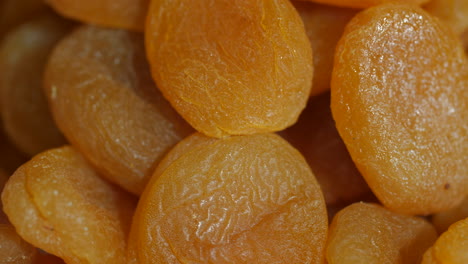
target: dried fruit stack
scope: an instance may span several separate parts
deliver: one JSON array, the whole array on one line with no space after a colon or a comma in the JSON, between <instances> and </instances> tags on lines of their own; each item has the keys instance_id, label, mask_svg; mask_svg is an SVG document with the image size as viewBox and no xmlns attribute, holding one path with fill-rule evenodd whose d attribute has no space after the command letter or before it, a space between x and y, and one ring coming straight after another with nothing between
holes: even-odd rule
<instances>
[{"instance_id":1,"label":"dried fruit stack","mask_svg":"<svg viewBox=\"0 0 468 264\"><path fill-rule=\"evenodd\" d=\"M0 214L0 263L147 264L157 263L468 263L468 64L463 42L468 32L468 7L465 0L412 0L395 2L390 0L314 0L292 3L288 0L140 0L136 1L6 0L0 3L0 111L2 130L0 137L0 184L2 203Z\"/></svg>"}]
</instances>

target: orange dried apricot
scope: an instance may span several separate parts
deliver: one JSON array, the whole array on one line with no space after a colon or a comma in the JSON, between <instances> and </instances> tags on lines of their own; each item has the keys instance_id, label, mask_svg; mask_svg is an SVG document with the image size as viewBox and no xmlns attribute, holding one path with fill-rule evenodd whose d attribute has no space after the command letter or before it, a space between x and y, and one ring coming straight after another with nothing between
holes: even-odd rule
<instances>
[{"instance_id":1,"label":"orange dried apricot","mask_svg":"<svg viewBox=\"0 0 468 264\"><path fill-rule=\"evenodd\" d=\"M279 131L293 124L305 106L310 92L313 71L312 52L300 16L288 0L256 0L250 1L234 0L204 1L154 0L150 5L145 33L146 48L152 71L153 77L164 95L181 115L198 131L213 137Z\"/></svg>"},{"instance_id":2,"label":"orange dried apricot","mask_svg":"<svg viewBox=\"0 0 468 264\"><path fill-rule=\"evenodd\" d=\"M323 5L303 2L293 2L303 21L307 35L312 47L313 52L314 70L315 70L312 83L311 96L317 95L330 89L331 74L333 67L333 62L336 45L342 34L346 25L357 12L356 10Z\"/></svg>"},{"instance_id":3,"label":"orange dried apricot","mask_svg":"<svg viewBox=\"0 0 468 264\"><path fill-rule=\"evenodd\" d=\"M150 0L100 0L96 1L92 0L83 0L79 1L73 0L45 0L45 2L55 9L59 13L66 17L78 20L83 22L102 26L140 31L144 30L144 24Z\"/></svg>"},{"instance_id":4,"label":"orange dried apricot","mask_svg":"<svg viewBox=\"0 0 468 264\"><path fill-rule=\"evenodd\" d=\"M109 180L136 194L140 194L158 162L171 147L193 131L162 97L151 78L145 56L142 35L122 30L108 29L91 26L83 26L71 34L58 45L50 58L46 73L46 84L47 94L56 123L71 143Z\"/></svg>"},{"instance_id":5,"label":"orange dried apricot","mask_svg":"<svg viewBox=\"0 0 468 264\"><path fill-rule=\"evenodd\" d=\"M465 197L465 198L462 203L460 203L457 207L450 209L450 210L435 214L432 217L432 222L435 227L439 233L443 233L444 232L454 223L463 219L468 218L468 197Z\"/></svg>"},{"instance_id":6,"label":"orange dried apricot","mask_svg":"<svg viewBox=\"0 0 468 264\"><path fill-rule=\"evenodd\" d=\"M450 226L449 229L440 236L435 243L424 255L423 259L422 264L464 264L468 263L468 218L459 221Z\"/></svg>"},{"instance_id":7,"label":"orange dried apricot","mask_svg":"<svg viewBox=\"0 0 468 264\"><path fill-rule=\"evenodd\" d=\"M391 263L402 264L419 263L423 254L434 242L437 238L437 234L433 226L428 222L422 218L403 215L392 212L383 207L373 204L357 203L347 207L336 214L330 226L329 238L327 244L327 260L329 264L368 263L391 264Z\"/></svg>"},{"instance_id":8,"label":"orange dried apricot","mask_svg":"<svg viewBox=\"0 0 468 264\"><path fill-rule=\"evenodd\" d=\"M354 162L379 200L387 207L398 212L410 214L429 214L446 210L461 202L468 190L468 128L466 124L468 113L468 70L467 60L459 40L444 24L418 7L404 4L393 3L378 6L365 10L352 19L337 47L331 87L331 107L338 131L346 145Z\"/></svg>"},{"instance_id":9,"label":"orange dried apricot","mask_svg":"<svg viewBox=\"0 0 468 264\"><path fill-rule=\"evenodd\" d=\"M15 231L14 227L9 224L4 224L0 223L0 263L5 264L32 264L36 257L38 252L35 248L23 240Z\"/></svg>"},{"instance_id":10,"label":"orange dried apricot","mask_svg":"<svg viewBox=\"0 0 468 264\"><path fill-rule=\"evenodd\" d=\"M135 204L133 197L100 178L96 173L78 152L69 146L50 150L36 156L30 161L21 166L8 181L2 194L2 200L5 212L20 235L27 241L34 245L62 258L68 263L125 263L126 238Z\"/></svg>"},{"instance_id":11,"label":"orange dried apricot","mask_svg":"<svg viewBox=\"0 0 468 264\"><path fill-rule=\"evenodd\" d=\"M330 101L330 94L326 93L311 99L295 125L280 133L287 140L303 154L317 179L321 187L327 205L338 204L348 204L356 201L365 195L370 192L369 188L352 161L347 150L336 129L334 121L331 116Z\"/></svg>"},{"instance_id":12,"label":"orange dried apricot","mask_svg":"<svg viewBox=\"0 0 468 264\"><path fill-rule=\"evenodd\" d=\"M306 1L319 3L324 4L344 7L359 8L367 8L369 7L387 3L394 2L398 1L398 0L300 0L302 1ZM428 2L431 0L400 0L402 2L404 2L408 4L413 4L420 5Z\"/></svg>"},{"instance_id":13,"label":"orange dried apricot","mask_svg":"<svg viewBox=\"0 0 468 264\"><path fill-rule=\"evenodd\" d=\"M9 30L22 23L36 14L44 10L45 5L43 0L2 0L0 3L0 40L2 37L2 35L9 31Z\"/></svg>"},{"instance_id":14,"label":"orange dried apricot","mask_svg":"<svg viewBox=\"0 0 468 264\"><path fill-rule=\"evenodd\" d=\"M55 45L69 30L69 23L58 17L48 14L22 25L7 35L0 47L0 89L1 113L5 131L14 144L23 152L31 156L47 149L63 145L66 141L55 125L51 115L43 89L43 73L49 55Z\"/></svg>"},{"instance_id":15,"label":"orange dried apricot","mask_svg":"<svg viewBox=\"0 0 468 264\"><path fill-rule=\"evenodd\" d=\"M427 11L433 15L438 17L445 22L449 24L456 34L461 34L468 29L468 1L464 0L431 0L428 4L424 6Z\"/></svg>"},{"instance_id":16,"label":"orange dried apricot","mask_svg":"<svg viewBox=\"0 0 468 264\"><path fill-rule=\"evenodd\" d=\"M135 240L128 242L136 247L139 263L302 263L322 263L324 259L324 247L327 230L327 219L324 201L319 186L303 157L282 138L274 134L265 134L245 136L237 136L220 139L209 138L197 133L179 143L160 164L140 200L132 227Z\"/></svg>"}]
</instances>

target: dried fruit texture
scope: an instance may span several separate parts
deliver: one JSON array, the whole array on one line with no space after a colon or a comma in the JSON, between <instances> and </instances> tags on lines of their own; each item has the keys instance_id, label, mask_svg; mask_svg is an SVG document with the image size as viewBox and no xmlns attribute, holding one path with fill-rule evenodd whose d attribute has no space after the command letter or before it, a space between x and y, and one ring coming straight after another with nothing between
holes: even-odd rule
<instances>
[{"instance_id":1,"label":"dried fruit texture","mask_svg":"<svg viewBox=\"0 0 468 264\"><path fill-rule=\"evenodd\" d=\"M287 0L256 0L250 1L232 0L206 1L156 0L151 3L145 32L147 53L153 76L164 95L184 118L199 131L212 137L279 131L293 124L305 106L310 91L313 72L311 47L306 35L303 24L295 8Z\"/></svg>"},{"instance_id":2,"label":"dried fruit texture","mask_svg":"<svg viewBox=\"0 0 468 264\"><path fill-rule=\"evenodd\" d=\"M14 27L22 23L36 14L41 12L45 7L43 0L2 0L0 3L0 39L3 37L1 36Z\"/></svg>"},{"instance_id":3,"label":"dried fruit texture","mask_svg":"<svg viewBox=\"0 0 468 264\"><path fill-rule=\"evenodd\" d=\"M139 31L143 31L146 15L148 10L149 0L101 0L97 1L93 0L83 0L79 1L73 0L44 0L57 11L64 16L87 23L108 27L126 29Z\"/></svg>"},{"instance_id":4,"label":"dried fruit texture","mask_svg":"<svg viewBox=\"0 0 468 264\"><path fill-rule=\"evenodd\" d=\"M48 14L24 24L8 34L0 48L0 89L1 113L5 130L8 136L21 151L31 156L47 149L63 145L66 141L55 125L50 112L43 90L43 75L45 66L50 53L55 45L68 31L70 27L69 23L58 17Z\"/></svg>"},{"instance_id":5,"label":"dried fruit texture","mask_svg":"<svg viewBox=\"0 0 468 264\"><path fill-rule=\"evenodd\" d=\"M313 2L320 3L330 5L343 7L358 8L366 8L382 4L399 1L402 2L409 4L413 4L420 5L428 2L431 0L300 0L303 1Z\"/></svg>"},{"instance_id":6,"label":"dried fruit texture","mask_svg":"<svg viewBox=\"0 0 468 264\"><path fill-rule=\"evenodd\" d=\"M331 114L330 103L330 94L326 93L310 100L306 109L304 110L296 124L282 132L280 134L303 154L317 179L320 185L326 201L327 205L338 204L349 204L357 201L370 191L366 183L354 165L344 144L336 130L334 121Z\"/></svg>"},{"instance_id":7,"label":"dried fruit texture","mask_svg":"<svg viewBox=\"0 0 468 264\"><path fill-rule=\"evenodd\" d=\"M423 259L422 264L464 264L468 263L468 218L463 219L450 226L448 230L439 237L435 243L424 255Z\"/></svg>"},{"instance_id":8,"label":"dried fruit texture","mask_svg":"<svg viewBox=\"0 0 468 264\"><path fill-rule=\"evenodd\" d=\"M436 232L433 226L428 222L421 218L403 215L392 212L383 207L373 204L357 203L347 207L336 214L330 226L329 239L327 243L327 260L329 264L371 263L388 264L394 263L405 264L420 263L423 254L434 242L437 238Z\"/></svg>"},{"instance_id":9,"label":"dried fruit texture","mask_svg":"<svg viewBox=\"0 0 468 264\"><path fill-rule=\"evenodd\" d=\"M46 74L46 87L55 120L69 141L109 180L136 194L140 194L154 170L157 163L169 149L193 130L171 107L157 90L149 72L149 67L145 59L142 35L122 30L108 29L85 25L73 33L58 45L50 59Z\"/></svg>"},{"instance_id":10,"label":"dried fruit texture","mask_svg":"<svg viewBox=\"0 0 468 264\"><path fill-rule=\"evenodd\" d=\"M125 263L126 238L135 204L134 198L100 178L79 153L70 147L66 146L39 154L18 169L9 180L2 194L2 200L5 212L18 232L24 239L32 244L64 259L66 263Z\"/></svg>"},{"instance_id":11,"label":"dried fruit texture","mask_svg":"<svg viewBox=\"0 0 468 264\"><path fill-rule=\"evenodd\" d=\"M468 189L468 145L466 141L468 134L467 118L468 114L468 70L466 57L458 39L445 25L418 7L397 3L378 6L364 11L351 20L338 44L332 78L331 107L337 128L350 153L351 157L373 191L384 205L395 211L410 214L428 214L447 210L462 201Z\"/></svg>"},{"instance_id":12,"label":"dried fruit texture","mask_svg":"<svg viewBox=\"0 0 468 264\"><path fill-rule=\"evenodd\" d=\"M0 263L5 264L32 264L36 257L38 252L35 248L23 240L15 231L14 227L9 224L0 224Z\"/></svg>"},{"instance_id":13,"label":"dried fruit texture","mask_svg":"<svg viewBox=\"0 0 468 264\"><path fill-rule=\"evenodd\" d=\"M438 17L445 22L454 30L456 34L461 34L468 29L468 1L464 0L431 0L428 4L423 7L434 16Z\"/></svg>"},{"instance_id":14,"label":"dried fruit texture","mask_svg":"<svg viewBox=\"0 0 468 264\"><path fill-rule=\"evenodd\" d=\"M436 214L432 216L432 222L433 224L436 228L439 233L442 233L446 231L449 227L451 225L456 222L466 218L468 218L468 197L465 197L465 198L461 204L454 208L447 211Z\"/></svg>"},{"instance_id":15,"label":"dried fruit texture","mask_svg":"<svg viewBox=\"0 0 468 264\"><path fill-rule=\"evenodd\" d=\"M322 93L330 89L331 74L333 67L333 62L336 45L342 35L346 25L357 12L357 10L329 6L303 2L294 2L294 5L299 13L304 23L305 29L313 50L314 72L311 93L312 96Z\"/></svg>"},{"instance_id":16,"label":"dried fruit texture","mask_svg":"<svg viewBox=\"0 0 468 264\"><path fill-rule=\"evenodd\" d=\"M128 242L137 247L139 263L184 263L188 262L201 263L322 263L327 230L327 219L324 201L319 186L303 157L285 141L275 134L268 134L231 137L223 139L208 138L198 133L186 139L177 145L160 164L140 200L131 231L137 233L137 239Z\"/></svg>"}]
</instances>

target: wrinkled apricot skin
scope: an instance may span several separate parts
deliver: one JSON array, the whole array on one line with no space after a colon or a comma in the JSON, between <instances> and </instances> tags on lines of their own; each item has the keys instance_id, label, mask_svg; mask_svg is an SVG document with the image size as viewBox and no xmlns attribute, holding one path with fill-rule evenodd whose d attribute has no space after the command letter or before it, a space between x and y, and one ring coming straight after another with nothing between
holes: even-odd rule
<instances>
[{"instance_id":1,"label":"wrinkled apricot skin","mask_svg":"<svg viewBox=\"0 0 468 264\"><path fill-rule=\"evenodd\" d=\"M346 25L349 21L357 12L356 10L329 6L298 1L293 3L302 18L308 38L311 44L313 52L314 72L310 96L314 96L320 94L330 89L331 74L333 67L333 62L336 45L342 34Z\"/></svg>"},{"instance_id":2,"label":"wrinkled apricot skin","mask_svg":"<svg viewBox=\"0 0 468 264\"><path fill-rule=\"evenodd\" d=\"M378 6L363 11L351 20L337 46L334 69L332 74L331 101L332 112L338 130L349 151L354 162L379 200L387 207L399 213L425 215L450 209L460 203L468 189L468 145L466 141L468 134L466 123L468 114L468 66L465 54L458 38L441 22L418 7L397 3Z\"/></svg>"},{"instance_id":3,"label":"wrinkled apricot skin","mask_svg":"<svg viewBox=\"0 0 468 264\"><path fill-rule=\"evenodd\" d=\"M336 214L330 226L329 238L327 244L327 260L329 264L373 263L386 264L412 264L420 263L423 254L437 238L437 234L433 226L428 222L422 218L403 215L392 212L381 206L373 204L357 203L347 207Z\"/></svg>"},{"instance_id":4,"label":"wrinkled apricot skin","mask_svg":"<svg viewBox=\"0 0 468 264\"><path fill-rule=\"evenodd\" d=\"M464 31L468 29L468 1L464 0L432 0L424 7L428 12L444 21L453 29L455 33L461 35Z\"/></svg>"},{"instance_id":5,"label":"wrinkled apricot skin","mask_svg":"<svg viewBox=\"0 0 468 264\"><path fill-rule=\"evenodd\" d=\"M66 141L55 125L51 115L43 89L43 73L49 54L55 45L69 30L70 24L62 19L51 14L47 14L30 21L22 25L7 35L0 47L0 70L1 74L0 85L1 114L5 130L8 136L21 151L31 156L45 150L63 145Z\"/></svg>"},{"instance_id":6,"label":"wrinkled apricot skin","mask_svg":"<svg viewBox=\"0 0 468 264\"><path fill-rule=\"evenodd\" d=\"M61 148L49 150L36 156L30 161L21 166L8 181L2 194L2 200L5 212L19 234L27 241L32 244L64 259L66 263L108 263L125 264L126 239L135 203L131 196L100 178L77 151L70 147L66 146Z\"/></svg>"},{"instance_id":7,"label":"wrinkled apricot skin","mask_svg":"<svg viewBox=\"0 0 468 264\"><path fill-rule=\"evenodd\" d=\"M435 243L424 255L423 259L422 264L463 264L468 263L468 218L459 221L450 226L449 229L440 236Z\"/></svg>"},{"instance_id":8,"label":"wrinkled apricot skin","mask_svg":"<svg viewBox=\"0 0 468 264\"><path fill-rule=\"evenodd\" d=\"M330 97L329 92L311 99L295 125L279 133L302 153L310 166L320 185L327 205L349 204L357 201L370 192L369 188L352 161L347 150L336 129L334 121L331 115L330 104Z\"/></svg>"},{"instance_id":9,"label":"wrinkled apricot skin","mask_svg":"<svg viewBox=\"0 0 468 264\"><path fill-rule=\"evenodd\" d=\"M143 31L148 5L150 0L83 0L79 1L73 0L45 0L45 2L55 9L59 13L66 17L78 20L82 22L108 27L126 29L130 30Z\"/></svg>"},{"instance_id":10,"label":"wrinkled apricot skin","mask_svg":"<svg viewBox=\"0 0 468 264\"><path fill-rule=\"evenodd\" d=\"M450 209L450 210L439 213L432 216L432 222L435 227L439 233L440 234L446 231L449 227L450 226L456 222L466 218L468 218L468 197L465 197L465 198L462 203L460 203L457 207Z\"/></svg>"},{"instance_id":11,"label":"wrinkled apricot skin","mask_svg":"<svg viewBox=\"0 0 468 264\"><path fill-rule=\"evenodd\" d=\"M302 156L284 140L273 134L229 137L224 139L209 138L197 133L184 140L173 149L160 164L141 198L133 223L129 248L136 248L139 263L302 263L323 263L327 226L327 219L324 201L318 185L314 177Z\"/></svg>"},{"instance_id":12,"label":"wrinkled apricot skin","mask_svg":"<svg viewBox=\"0 0 468 264\"><path fill-rule=\"evenodd\" d=\"M366 8L382 4L398 1L403 2L409 4L415 4L420 5L428 2L431 0L301 0L299 1L303 1L314 2L324 4L344 7L357 8Z\"/></svg>"},{"instance_id":13,"label":"wrinkled apricot skin","mask_svg":"<svg viewBox=\"0 0 468 264\"><path fill-rule=\"evenodd\" d=\"M108 29L92 26L83 26L70 35L57 46L50 58L45 77L45 86L55 121L68 140L108 179L135 194L140 194L159 161L169 149L193 130L171 107L158 91L151 77L144 50L142 37L138 34L122 30Z\"/></svg>"},{"instance_id":14,"label":"wrinkled apricot skin","mask_svg":"<svg viewBox=\"0 0 468 264\"><path fill-rule=\"evenodd\" d=\"M195 129L209 136L219 137L277 131L281 130L293 124L305 106L310 91L313 72L312 51L299 15L288 0L255 0L251 1L235 0L204 1L156 0L151 3L145 31L146 48L154 79L164 95L174 107Z\"/></svg>"}]
</instances>

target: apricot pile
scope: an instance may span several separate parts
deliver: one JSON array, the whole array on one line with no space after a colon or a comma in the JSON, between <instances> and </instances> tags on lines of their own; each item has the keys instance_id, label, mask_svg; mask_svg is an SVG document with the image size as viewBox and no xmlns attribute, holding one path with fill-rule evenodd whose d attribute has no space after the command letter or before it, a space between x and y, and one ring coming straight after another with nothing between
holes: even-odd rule
<instances>
[{"instance_id":1,"label":"apricot pile","mask_svg":"<svg viewBox=\"0 0 468 264\"><path fill-rule=\"evenodd\" d=\"M0 10L0 263L20 264L156 264L209 263L328 264L364 263L395 264L468 263L468 68L468 6L464 0L309 0L305 1L275 0L82 0L2 0Z\"/></svg>"}]
</instances>

